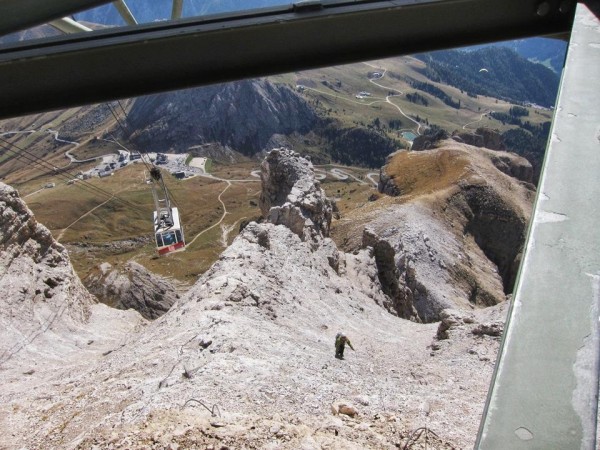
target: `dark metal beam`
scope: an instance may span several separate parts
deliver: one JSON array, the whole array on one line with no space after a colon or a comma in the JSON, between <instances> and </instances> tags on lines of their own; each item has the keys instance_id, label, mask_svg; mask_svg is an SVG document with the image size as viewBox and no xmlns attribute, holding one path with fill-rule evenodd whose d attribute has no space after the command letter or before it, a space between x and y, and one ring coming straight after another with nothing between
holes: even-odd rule
<instances>
[{"instance_id":1,"label":"dark metal beam","mask_svg":"<svg viewBox=\"0 0 600 450\"><path fill-rule=\"evenodd\" d=\"M100 31L0 49L0 118L14 116L162 91L330 65L499 40L569 32L572 22L573 11L565 7L569 2L547 1L541 3L537 0L406 0L324 5L320 7L275 9L233 16L220 16Z\"/></svg>"},{"instance_id":2,"label":"dark metal beam","mask_svg":"<svg viewBox=\"0 0 600 450\"><path fill-rule=\"evenodd\" d=\"M106 3L110 3L110 0L2 0L0 3L0 35L3 35L49 22L53 20L65 17L81 11L93 8Z\"/></svg>"}]
</instances>

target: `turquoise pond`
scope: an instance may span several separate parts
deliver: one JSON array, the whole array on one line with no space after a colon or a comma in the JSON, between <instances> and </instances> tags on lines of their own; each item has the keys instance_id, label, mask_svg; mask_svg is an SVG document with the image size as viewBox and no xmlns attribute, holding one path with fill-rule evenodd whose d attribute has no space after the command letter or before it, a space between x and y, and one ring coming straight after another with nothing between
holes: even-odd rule
<instances>
[{"instance_id":1,"label":"turquoise pond","mask_svg":"<svg viewBox=\"0 0 600 450\"><path fill-rule=\"evenodd\" d=\"M417 136L415 133L408 131L406 131L401 133L404 139L408 140L409 141L413 141Z\"/></svg>"}]
</instances>

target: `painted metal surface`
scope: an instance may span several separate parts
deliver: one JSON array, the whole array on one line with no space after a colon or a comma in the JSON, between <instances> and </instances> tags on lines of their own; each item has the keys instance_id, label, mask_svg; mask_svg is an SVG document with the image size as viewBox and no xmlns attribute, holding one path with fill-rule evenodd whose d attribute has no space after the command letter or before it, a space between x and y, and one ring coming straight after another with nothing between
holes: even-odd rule
<instances>
[{"instance_id":1,"label":"painted metal surface","mask_svg":"<svg viewBox=\"0 0 600 450\"><path fill-rule=\"evenodd\" d=\"M591 450L596 448L599 354L600 246L600 20L583 4L579 4L577 10L544 167L524 259L498 362L476 445L476 449L580 449Z\"/></svg>"},{"instance_id":2,"label":"painted metal surface","mask_svg":"<svg viewBox=\"0 0 600 450\"><path fill-rule=\"evenodd\" d=\"M89 28L72 19L67 17L59 19L49 22L49 25L67 34L83 32L88 32L93 31Z\"/></svg>"},{"instance_id":3,"label":"painted metal surface","mask_svg":"<svg viewBox=\"0 0 600 450\"><path fill-rule=\"evenodd\" d=\"M137 25L137 21L131 12L128 6L124 0L115 0L113 4L125 22L129 25Z\"/></svg>"}]
</instances>

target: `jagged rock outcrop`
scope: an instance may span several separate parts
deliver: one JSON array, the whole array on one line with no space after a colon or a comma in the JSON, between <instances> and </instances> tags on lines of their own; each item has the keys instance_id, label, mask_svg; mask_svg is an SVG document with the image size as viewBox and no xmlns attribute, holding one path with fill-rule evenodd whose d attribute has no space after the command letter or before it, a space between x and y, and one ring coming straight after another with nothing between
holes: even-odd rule
<instances>
[{"instance_id":1,"label":"jagged rock outcrop","mask_svg":"<svg viewBox=\"0 0 600 450\"><path fill-rule=\"evenodd\" d=\"M442 140L448 139L449 135L447 131L443 129L438 129L431 133L421 135L416 137L413 141L411 148L411 150L415 151L422 150L426 150L430 149L434 147L436 143Z\"/></svg>"},{"instance_id":2,"label":"jagged rock outcrop","mask_svg":"<svg viewBox=\"0 0 600 450\"><path fill-rule=\"evenodd\" d=\"M504 146L502 136L499 131L484 127L479 127L474 132L464 131L460 132L456 131L451 135L452 139L458 142L478 147L481 147L493 150L504 150Z\"/></svg>"},{"instance_id":3,"label":"jagged rock outcrop","mask_svg":"<svg viewBox=\"0 0 600 450\"><path fill-rule=\"evenodd\" d=\"M533 168L531 163L526 159L511 153L499 152L496 154L491 156L491 160L495 167L502 172L523 182L531 184L533 181ZM534 184L529 187L535 189Z\"/></svg>"},{"instance_id":4,"label":"jagged rock outcrop","mask_svg":"<svg viewBox=\"0 0 600 450\"><path fill-rule=\"evenodd\" d=\"M36 221L32 213L20 198L16 190L0 182L0 365L35 341L36 345L43 345L47 334L53 334L86 322L90 315L90 308L96 300L87 292L74 272L65 248L55 241L48 229ZM52 354L55 349L49 348L47 353Z\"/></svg>"},{"instance_id":5,"label":"jagged rock outcrop","mask_svg":"<svg viewBox=\"0 0 600 450\"><path fill-rule=\"evenodd\" d=\"M377 185L378 192L391 196L395 197L401 195L400 189L394 181L393 177L385 170L385 165L380 168L379 174L378 187ZM390 159L394 157L395 153L391 153L386 160L386 164L389 163Z\"/></svg>"},{"instance_id":6,"label":"jagged rock outcrop","mask_svg":"<svg viewBox=\"0 0 600 450\"><path fill-rule=\"evenodd\" d=\"M259 204L264 218L270 223L284 225L304 240L314 241L318 238L328 237L333 213L333 204L326 196L319 183L315 178L312 163L291 150L281 148L270 151L261 166L262 191Z\"/></svg>"},{"instance_id":7,"label":"jagged rock outcrop","mask_svg":"<svg viewBox=\"0 0 600 450\"><path fill-rule=\"evenodd\" d=\"M89 275L84 281L89 291L98 297L102 302L119 309L133 309L139 312L144 318L152 320L157 318L167 312L179 296L175 285L164 278L149 271L142 265L133 261L128 261L122 269L112 267L109 263L104 263L99 266L97 272Z\"/></svg>"},{"instance_id":8,"label":"jagged rock outcrop","mask_svg":"<svg viewBox=\"0 0 600 450\"><path fill-rule=\"evenodd\" d=\"M136 99L126 119L134 131L130 139L146 151L171 151L182 152L193 146L208 143L216 143L249 156L268 149L269 142L281 135L286 135L296 132L302 134L312 129L318 121L316 114L304 99L287 86L276 84L264 79L256 79L146 96Z\"/></svg>"}]
</instances>

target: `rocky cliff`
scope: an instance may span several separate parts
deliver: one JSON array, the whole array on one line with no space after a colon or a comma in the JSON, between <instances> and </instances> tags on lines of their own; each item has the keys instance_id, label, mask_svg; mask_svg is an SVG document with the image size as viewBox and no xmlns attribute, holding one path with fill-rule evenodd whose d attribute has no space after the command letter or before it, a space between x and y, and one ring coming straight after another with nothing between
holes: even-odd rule
<instances>
[{"instance_id":1,"label":"rocky cliff","mask_svg":"<svg viewBox=\"0 0 600 450\"><path fill-rule=\"evenodd\" d=\"M435 324L419 324L397 317L383 286L377 242L352 254L341 253L327 236L330 205L317 184L309 164L290 151L279 150L271 154L263 167L264 192L261 207L267 221L249 223L213 266L163 316L148 324L136 314L93 305L86 323L61 331L60 338L77 341L66 349L59 340L44 343L44 349L64 348L62 360L52 365L39 350L35 370L28 370L34 362L22 352L0 366L0 446L11 448L249 448L316 449L325 447L355 449L403 448L417 437L413 432L424 426L435 431L426 445L442 449L472 446L498 344L498 335L474 332L486 330L487 317L476 312L466 317L448 313L444 331ZM356 351L347 350L344 361L334 358L334 336L344 330ZM373 222L370 234L381 241L382 230ZM287 208L294 220L281 220L281 208ZM53 263L50 259L34 269L44 272ZM274 190L280 176L281 192ZM65 279L54 288L63 289Z\"/></svg>"},{"instance_id":2,"label":"rocky cliff","mask_svg":"<svg viewBox=\"0 0 600 450\"><path fill-rule=\"evenodd\" d=\"M506 295L512 292L535 191L531 183L531 166L525 159L513 154L482 149L448 140L439 142L436 149L416 152L399 152L391 156L381 173L379 190L395 198L380 200L347 218L335 235L344 235L349 245L348 250L364 247L373 247L383 289L390 297L399 316L425 322L440 320L440 313L446 308L466 309L493 305L504 301Z\"/></svg>"},{"instance_id":3,"label":"rocky cliff","mask_svg":"<svg viewBox=\"0 0 600 450\"><path fill-rule=\"evenodd\" d=\"M48 336L88 321L90 314L90 309L95 300L85 289L74 272L65 248L54 240L48 229L36 221L31 212L19 197L17 191L6 185L0 183L0 291L2 295L2 306L0 310L0 363L7 361L17 353L33 351L32 346L43 346Z\"/></svg>"},{"instance_id":4,"label":"rocky cliff","mask_svg":"<svg viewBox=\"0 0 600 450\"><path fill-rule=\"evenodd\" d=\"M147 96L136 99L127 117L128 128L135 131L131 136L131 140L146 151L186 151L189 147L214 142L249 156L267 149L273 139L277 140L279 135L308 132L317 122L317 116L304 100L288 87L261 80L247 80L180 91Z\"/></svg>"}]
</instances>

